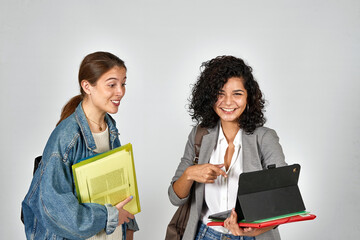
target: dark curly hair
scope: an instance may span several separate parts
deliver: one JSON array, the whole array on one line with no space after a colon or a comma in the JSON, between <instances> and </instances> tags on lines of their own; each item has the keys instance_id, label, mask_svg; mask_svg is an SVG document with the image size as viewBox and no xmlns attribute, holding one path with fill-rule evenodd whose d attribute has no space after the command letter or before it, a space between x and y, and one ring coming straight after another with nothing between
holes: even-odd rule
<instances>
[{"instance_id":1,"label":"dark curly hair","mask_svg":"<svg viewBox=\"0 0 360 240\"><path fill-rule=\"evenodd\" d=\"M252 68L246 64L242 59L231 56L219 56L211 60L203 63L202 62L200 75L192 90L190 100L189 110L191 118L203 127L207 128L211 128L215 127L219 119L219 117L214 110L213 107L217 100L219 92L227 82L229 78L236 77L242 78L244 86L247 91L247 106L245 110L241 115L239 119L239 126L248 134L253 133L256 128L260 126L263 126L266 121L263 113L265 100L263 98L262 93L257 82L252 75Z\"/></svg>"}]
</instances>

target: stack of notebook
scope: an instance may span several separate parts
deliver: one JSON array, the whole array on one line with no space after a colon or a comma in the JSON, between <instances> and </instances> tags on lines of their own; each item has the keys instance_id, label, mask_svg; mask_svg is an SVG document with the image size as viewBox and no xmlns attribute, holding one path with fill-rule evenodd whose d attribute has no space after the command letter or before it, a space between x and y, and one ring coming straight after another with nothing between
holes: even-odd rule
<instances>
[{"instance_id":1,"label":"stack of notebook","mask_svg":"<svg viewBox=\"0 0 360 240\"><path fill-rule=\"evenodd\" d=\"M312 220L316 218L316 216L305 211L301 211L301 212L290 214L288 214L276 217L259 220L250 222L246 222L244 219L239 222L239 226L242 227L262 228L264 227L280 225L282 224L294 222L309 220ZM206 225L211 226L223 226L224 224L223 220L217 220L213 219Z\"/></svg>"}]
</instances>

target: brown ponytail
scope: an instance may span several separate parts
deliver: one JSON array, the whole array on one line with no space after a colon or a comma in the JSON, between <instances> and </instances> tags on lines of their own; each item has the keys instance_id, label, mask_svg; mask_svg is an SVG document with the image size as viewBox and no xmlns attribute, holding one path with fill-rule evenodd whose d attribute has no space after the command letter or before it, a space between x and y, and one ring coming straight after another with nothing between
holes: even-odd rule
<instances>
[{"instance_id":1,"label":"brown ponytail","mask_svg":"<svg viewBox=\"0 0 360 240\"><path fill-rule=\"evenodd\" d=\"M79 103L83 100L83 96L80 94L76 96L75 96L69 100L65 106L63 108L61 114L60 119L56 125L56 126L59 125L60 122L70 116L75 110Z\"/></svg>"},{"instance_id":2,"label":"brown ponytail","mask_svg":"<svg viewBox=\"0 0 360 240\"><path fill-rule=\"evenodd\" d=\"M93 86L95 86L97 81L102 75L110 70L115 66L127 69L124 62L116 56L110 53L106 52L95 52L86 56L83 60L80 66L78 78L78 82L80 87L80 94L70 99L67 104L63 107L60 119L56 126L63 120L70 116L74 112L76 108L82 100L86 97L86 93L82 90L81 84L82 80L86 80Z\"/></svg>"}]
</instances>

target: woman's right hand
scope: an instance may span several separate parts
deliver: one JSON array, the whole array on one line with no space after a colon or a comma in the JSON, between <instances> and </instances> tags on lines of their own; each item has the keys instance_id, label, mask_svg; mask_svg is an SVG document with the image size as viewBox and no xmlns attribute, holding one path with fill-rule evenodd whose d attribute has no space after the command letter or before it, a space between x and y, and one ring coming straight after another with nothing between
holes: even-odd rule
<instances>
[{"instance_id":1,"label":"woman's right hand","mask_svg":"<svg viewBox=\"0 0 360 240\"><path fill-rule=\"evenodd\" d=\"M221 175L225 177L226 178L227 177L226 173L220 168L224 167L224 164L212 164L208 163L206 164L202 164L194 165L189 167L185 170L185 174L187 178L187 180L190 180L202 183L214 183L215 179L217 179L217 177Z\"/></svg>"},{"instance_id":2,"label":"woman's right hand","mask_svg":"<svg viewBox=\"0 0 360 240\"><path fill-rule=\"evenodd\" d=\"M207 163L208 164L201 164L190 166L186 169L179 179L174 182L173 187L174 191L179 198L185 198L189 193L192 185L194 181L201 183L213 183L217 177L221 175L227 177L226 173L221 169L225 164L220 164L216 165Z\"/></svg>"},{"instance_id":3,"label":"woman's right hand","mask_svg":"<svg viewBox=\"0 0 360 240\"><path fill-rule=\"evenodd\" d=\"M123 208L126 204L132 200L133 199L132 195L116 205L117 210L118 208L119 214L119 220L118 225L121 225L126 222L127 223L131 220L129 219L134 219L134 215L130 213L124 209Z\"/></svg>"}]
</instances>

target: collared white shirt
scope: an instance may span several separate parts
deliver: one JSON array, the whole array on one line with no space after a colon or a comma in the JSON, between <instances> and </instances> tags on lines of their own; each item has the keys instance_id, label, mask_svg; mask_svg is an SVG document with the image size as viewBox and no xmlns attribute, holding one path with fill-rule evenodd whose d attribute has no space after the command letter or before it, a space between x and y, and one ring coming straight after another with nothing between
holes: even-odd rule
<instances>
[{"instance_id":1,"label":"collared white shirt","mask_svg":"<svg viewBox=\"0 0 360 240\"><path fill-rule=\"evenodd\" d=\"M235 207L237 195L238 183L240 173L243 171L242 166L242 130L240 129L236 135L233 143L235 148L231 161L231 163L227 171L226 171L224 166L221 170L225 171L228 176L227 178L223 177L222 175L218 176L214 183L209 183L205 184L205 194L204 198L205 202L204 206L202 210L201 217L203 223L209 223L208 216L216 213L224 211L229 210ZM222 128L220 123L219 135L217 143L211 155L209 163L214 164L223 164L226 151L228 147L228 143L224 135ZM228 229L223 227L215 226L216 227L210 226L217 231L225 233L229 233Z\"/></svg>"}]
</instances>

